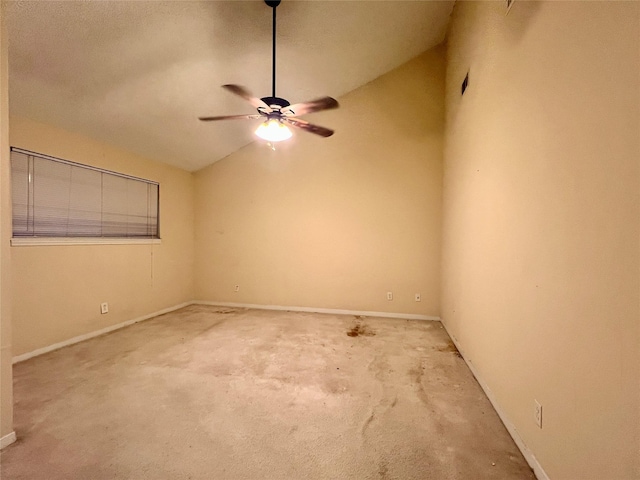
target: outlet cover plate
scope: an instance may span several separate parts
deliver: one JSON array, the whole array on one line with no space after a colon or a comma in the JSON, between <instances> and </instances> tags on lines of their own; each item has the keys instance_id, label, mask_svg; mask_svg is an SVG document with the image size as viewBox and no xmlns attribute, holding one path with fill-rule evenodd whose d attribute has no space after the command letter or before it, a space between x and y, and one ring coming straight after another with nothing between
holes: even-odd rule
<instances>
[{"instance_id":1,"label":"outlet cover plate","mask_svg":"<svg viewBox=\"0 0 640 480\"><path fill-rule=\"evenodd\" d=\"M540 429L542 429L542 406L538 401L534 399L534 418L535 422Z\"/></svg>"}]
</instances>

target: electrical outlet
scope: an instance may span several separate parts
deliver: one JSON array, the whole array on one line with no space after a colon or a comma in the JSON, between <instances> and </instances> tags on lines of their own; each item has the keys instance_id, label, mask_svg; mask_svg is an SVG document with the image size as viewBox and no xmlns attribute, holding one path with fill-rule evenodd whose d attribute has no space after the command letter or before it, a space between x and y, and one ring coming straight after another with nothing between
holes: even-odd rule
<instances>
[{"instance_id":1,"label":"electrical outlet","mask_svg":"<svg viewBox=\"0 0 640 480\"><path fill-rule=\"evenodd\" d=\"M107 314L109 310L108 309L108 303L104 302L106 303L101 303L100 307L101 313L102 314Z\"/></svg>"},{"instance_id":2,"label":"electrical outlet","mask_svg":"<svg viewBox=\"0 0 640 480\"><path fill-rule=\"evenodd\" d=\"M542 406L538 401L534 399L534 418L535 422L540 429L542 429Z\"/></svg>"},{"instance_id":3,"label":"electrical outlet","mask_svg":"<svg viewBox=\"0 0 640 480\"><path fill-rule=\"evenodd\" d=\"M393 293L391 292L387 292L387 299L388 301L392 301L393 299Z\"/></svg>"},{"instance_id":4,"label":"electrical outlet","mask_svg":"<svg viewBox=\"0 0 640 480\"><path fill-rule=\"evenodd\" d=\"M235 285L234 290L236 292L238 292L240 288L240 287L239 285Z\"/></svg>"},{"instance_id":5,"label":"electrical outlet","mask_svg":"<svg viewBox=\"0 0 640 480\"><path fill-rule=\"evenodd\" d=\"M418 293L416 293L415 296L415 300L416 302L420 302L421 300L421 295Z\"/></svg>"}]
</instances>

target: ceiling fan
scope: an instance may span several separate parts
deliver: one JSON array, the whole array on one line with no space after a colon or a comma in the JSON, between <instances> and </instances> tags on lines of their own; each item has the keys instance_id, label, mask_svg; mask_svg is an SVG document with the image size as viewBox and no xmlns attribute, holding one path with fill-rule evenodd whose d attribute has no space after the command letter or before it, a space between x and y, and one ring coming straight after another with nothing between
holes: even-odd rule
<instances>
[{"instance_id":1,"label":"ceiling fan","mask_svg":"<svg viewBox=\"0 0 640 480\"><path fill-rule=\"evenodd\" d=\"M244 99L257 109L258 114L218 116L198 117L202 121L213 121L235 119L265 119L255 131L256 135L270 142L282 141L290 138L292 134L287 125L292 126L323 137L329 137L335 132L331 129L316 125L295 117L323 110L338 108L339 104L333 97L323 97L303 103L291 104L286 100L276 96L276 9L281 0L265 0L266 4L272 8L273 16L272 43L272 89L271 96L260 98L255 97L245 88L238 85L228 84L221 86L228 91Z\"/></svg>"}]
</instances>

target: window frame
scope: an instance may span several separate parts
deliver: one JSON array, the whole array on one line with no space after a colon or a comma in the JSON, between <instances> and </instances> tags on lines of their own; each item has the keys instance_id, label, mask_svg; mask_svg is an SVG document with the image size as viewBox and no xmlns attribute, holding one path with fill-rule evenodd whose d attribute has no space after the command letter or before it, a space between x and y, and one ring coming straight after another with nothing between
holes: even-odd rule
<instances>
[{"instance_id":1,"label":"window frame","mask_svg":"<svg viewBox=\"0 0 640 480\"><path fill-rule=\"evenodd\" d=\"M122 236L52 236L22 235L14 236L12 212L12 228L11 246L62 245L112 245L145 244L161 244L160 207L160 183L155 181L107 169L84 164L40 153L17 147L10 146L10 154L17 153L54 162L113 176L157 186L157 231L156 236L134 236L130 237ZM13 165L10 170L13 177ZM12 210L13 208L13 193L12 195Z\"/></svg>"}]
</instances>

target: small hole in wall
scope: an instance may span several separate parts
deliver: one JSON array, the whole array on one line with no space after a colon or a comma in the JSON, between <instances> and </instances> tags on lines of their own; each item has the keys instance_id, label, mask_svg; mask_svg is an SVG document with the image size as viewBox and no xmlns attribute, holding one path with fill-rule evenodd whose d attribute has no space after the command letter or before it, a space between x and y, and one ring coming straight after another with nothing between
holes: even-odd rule
<instances>
[{"instance_id":1,"label":"small hole in wall","mask_svg":"<svg viewBox=\"0 0 640 480\"><path fill-rule=\"evenodd\" d=\"M469 74L468 71L462 83L461 88L461 94L462 96L465 92L467 88L469 79Z\"/></svg>"}]
</instances>

